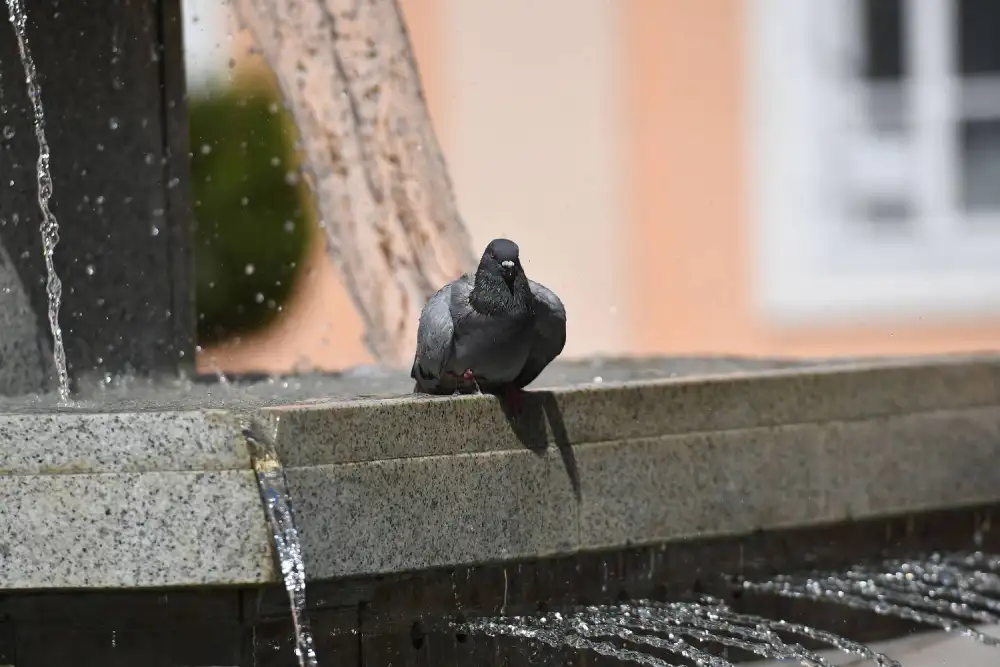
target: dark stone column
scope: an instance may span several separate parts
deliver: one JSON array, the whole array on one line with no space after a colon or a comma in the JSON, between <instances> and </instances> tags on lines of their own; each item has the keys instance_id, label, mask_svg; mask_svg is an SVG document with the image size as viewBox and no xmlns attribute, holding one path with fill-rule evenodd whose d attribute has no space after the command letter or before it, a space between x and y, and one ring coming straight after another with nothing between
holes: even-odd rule
<instances>
[{"instance_id":1,"label":"dark stone column","mask_svg":"<svg viewBox=\"0 0 1000 667\"><path fill-rule=\"evenodd\" d=\"M188 187L188 141L181 28L180 0L42 0L26 3L29 46L36 63L45 111L54 191L50 205L60 224L61 240L55 251L55 265L63 283L63 304L60 315L71 376L132 371L141 375L174 375L194 361L194 323ZM0 117L0 238L23 284L44 344L50 347L35 167L39 150L13 27L6 21L6 7L0 31L0 65L2 96Z\"/></svg>"}]
</instances>

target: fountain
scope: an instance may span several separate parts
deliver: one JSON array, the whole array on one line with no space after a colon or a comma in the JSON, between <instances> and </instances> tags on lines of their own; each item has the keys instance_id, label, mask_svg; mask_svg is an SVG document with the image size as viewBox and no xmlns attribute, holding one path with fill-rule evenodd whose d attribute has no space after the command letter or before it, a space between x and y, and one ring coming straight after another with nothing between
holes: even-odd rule
<instances>
[{"instance_id":1,"label":"fountain","mask_svg":"<svg viewBox=\"0 0 1000 667\"><path fill-rule=\"evenodd\" d=\"M26 4L10 0L15 25L0 34L0 183L0 539L0 665L390 665L700 664L718 666L761 657L824 665L823 646L893 666L893 653L864 644L907 634L928 623L990 642L984 626L997 620L1000 536L990 528L1000 505L1000 358L995 356L823 361L712 359L587 360L554 364L512 420L490 396L414 397L406 372L389 370L226 381L191 377L194 348L185 104L178 0L121 0ZM368 33L388 35L383 59L337 85L364 86L364 77L399 76L359 127L337 126L364 170L386 166L365 159L365 145L400 151L390 165L419 173L420 210L374 196L347 202L364 210L383 205L393 225L408 219L404 235L438 233L434 265L407 268L393 289L411 300L401 309L375 304L370 323L404 322L424 286L463 262L464 241L435 146L411 152L413 137L432 142L396 4L382 0L346 16L329 0L350 43L332 45L319 29L307 35L322 55L349 65ZM360 300L401 250L363 267L371 239L361 233L334 250L359 253L344 263ZM369 188L316 157L317 188ZM72 401L61 400L52 329L62 330ZM402 336L395 330L371 343L388 360L400 354ZM294 62L276 63L286 91L296 87ZM24 86L29 52L41 94ZM38 177L39 155L48 154L52 183ZM239 3L249 27L260 26L249 0ZM384 133L401 116L410 122L408 133ZM300 115L310 101L289 94ZM57 240L45 203L61 222ZM341 234L344 210L328 221Z\"/></svg>"}]
</instances>

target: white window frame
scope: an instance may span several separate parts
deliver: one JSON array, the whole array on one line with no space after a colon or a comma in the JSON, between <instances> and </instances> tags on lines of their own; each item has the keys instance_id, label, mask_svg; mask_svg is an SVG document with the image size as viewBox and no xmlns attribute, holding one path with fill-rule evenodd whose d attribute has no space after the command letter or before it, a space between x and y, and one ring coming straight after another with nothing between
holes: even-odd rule
<instances>
[{"instance_id":1,"label":"white window frame","mask_svg":"<svg viewBox=\"0 0 1000 667\"><path fill-rule=\"evenodd\" d=\"M1000 222L975 226L956 216L958 157L954 127L959 97L939 93L956 87L950 62L952 31L938 26L951 26L952 0L908 0L908 28L916 37L908 56L916 84L908 87L911 119L919 128L911 149L920 235L904 242L846 233L850 228L830 186L833 177L847 173L845 142L858 139L844 132L844 120L859 112L860 95L854 70L859 52L857 28L850 30L859 6L855 0L747 0L747 66L749 143L748 190L751 211L756 305L768 324L793 327L880 321L898 322L904 318L1000 315Z\"/></svg>"}]
</instances>

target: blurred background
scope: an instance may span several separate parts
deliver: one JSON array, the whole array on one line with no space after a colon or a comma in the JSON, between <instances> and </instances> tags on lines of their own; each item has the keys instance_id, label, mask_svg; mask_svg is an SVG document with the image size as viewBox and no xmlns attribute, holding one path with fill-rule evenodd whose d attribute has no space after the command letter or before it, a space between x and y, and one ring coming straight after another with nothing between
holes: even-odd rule
<instances>
[{"instance_id":1,"label":"blurred background","mask_svg":"<svg viewBox=\"0 0 1000 667\"><path fill-rule=\"evenodd\" d=\"M570 314L566 358L593 355L707 354L789 356L919 354L1000 349L1000 1L982 0L402 0L430 109L477 254L490 239L502 235L518 241L527 274L560 293ZM325 248L296 160L295 133L267 67L220 0L184 0L197 244L200 369L207 371L333 370L372 362L361 341L361 326Z\"/></svg>"}]
</instances>

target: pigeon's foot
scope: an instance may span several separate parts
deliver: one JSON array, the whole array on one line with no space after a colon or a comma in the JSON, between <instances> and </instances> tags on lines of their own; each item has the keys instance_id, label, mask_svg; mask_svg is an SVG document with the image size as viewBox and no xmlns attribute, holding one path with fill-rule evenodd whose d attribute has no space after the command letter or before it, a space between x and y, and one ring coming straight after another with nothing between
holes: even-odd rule
<instances>
[{"instance_id":1,"label":"pigeon's foot","mask_svg":"<svg viewBox=\"0 0 1000 667\"><path fill-rule=\"evenodd\" d=\"M462 376L462 380L467 383L471 383L474 388L474 393L478 394L482 393L479 385L476 379L472 370L471 369L465 371Z\"/></svg>"},{"instance_id":2,"label":"pigeon's foot","mask_svg":"<svg viewBox=\"0 0 1000 667\"><path fill-rule=\"evenodd\" d=\"M456 392L461 394L474 393L482 393L472 370L468 369L464 373L460 374L449 370L447 374L456 380Z\"/></svg>"}]
</instances>

